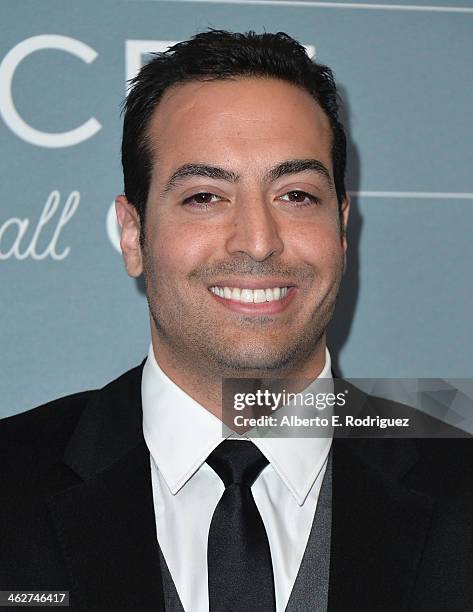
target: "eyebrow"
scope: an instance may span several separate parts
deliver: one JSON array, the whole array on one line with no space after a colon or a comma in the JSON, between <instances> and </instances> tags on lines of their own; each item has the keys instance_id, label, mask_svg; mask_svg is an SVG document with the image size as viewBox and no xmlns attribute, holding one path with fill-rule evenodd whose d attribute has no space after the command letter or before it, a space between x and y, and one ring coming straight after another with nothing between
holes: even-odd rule
<instances>
[{"instance_id":1,"label":"eyebrow","mask_svg":"<svg viewBox=\"0 0 473 612\"><path fill-rule=\"evenodd\" d=\"M204 177L234 183L238 182L240 177L235 173L227 170L220 167L197 163L190 164L186 164L178 168L171 176L167 182L160 196L164 196L181 182L186 179L192 177Z\"/></svg>"},{"instance_id":2,"label":"eyebrow","mask_svg":"<svg viewBox=\"0 0 473 612\"><path fill-rule=\"evenodd\" d=\"M331 190L333 187L333 182L329 171L323 163L315 159L296 159L285 161L269 170L265 176L265 180L268 182L272 182L286 175L295 174L310 171L315 172L324 178Z\"/></svg>"},{"instance_id":3,"label":"eyebrow","mask_svg":"<svg viewBox=\"0 0 473 612\"><path fill-rule=\"evenodd\" d=\"M190 163L179 167L171 176L168 180L161 193L162 198L184 180L193 177L206 177L216 180L220 180L232 183L237 183L241 177L232 171L216 166L198 163ZM286 175L295 174L303 172L312 171L318 174L327 182L330 189L334 190L333 181L329 171L323 163L315 159L295 159L285 161L270 169L263 177L266 182L272 182Z\"/></svg>"}]
</instances>

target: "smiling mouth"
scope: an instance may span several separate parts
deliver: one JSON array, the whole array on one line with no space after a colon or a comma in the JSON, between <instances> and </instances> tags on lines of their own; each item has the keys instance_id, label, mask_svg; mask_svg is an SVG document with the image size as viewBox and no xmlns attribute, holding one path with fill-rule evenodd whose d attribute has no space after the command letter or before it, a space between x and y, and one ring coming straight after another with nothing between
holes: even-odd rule
<instances>
[{"instance_id":1,"label":"smiling mouth","mask_svg":"<svg viewBox=\"0 0 473 612\"><path fill-rule=\"evenodd\" d=\"M222 286L212 286L208 289L219 297L224 299L245 304L259 304L272 302L276 302L282 300L286 297L291 286L260 288L254 289L250 288L246 288Z\"/></svg>"}]
</instances>

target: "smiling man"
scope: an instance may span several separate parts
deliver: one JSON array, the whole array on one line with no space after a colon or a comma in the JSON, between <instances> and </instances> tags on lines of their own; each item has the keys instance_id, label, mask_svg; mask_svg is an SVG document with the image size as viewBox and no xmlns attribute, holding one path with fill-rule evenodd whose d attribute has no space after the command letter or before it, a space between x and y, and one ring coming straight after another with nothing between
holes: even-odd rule
<instances>
[{"instance_id":1,"label":"smiling man","mask_svg":"<svg viewBox=\"0 0 473 612\"><path fill-rule=\"evenodd\" d=\"M144 276L150 316L151 343L147 360L103 389L70 396L5 421L0 437L6 450L2 468L0 588L69 590L71 609L93 611L248 612L466 610L472 605L472 461L470 440L332 439L332 434L302 437L240 436L223 427L222 383L225 379L333 381L326 335L344 270L349 203L344 184L346 141L338 116L337 94L331 70L310 60L302 46L285 34L237 34L210 30L155 56L135 78L126 102L122 154L126 192L115 200L124 260L129 276ZM364 414L402 416L408 424L413 413L383 400L362 396ZM418 426L440 435L436 420L419 416Z\"/></svg>"},{"instance_id":2,"label":"smiling man","mask_svg":"<svg viewBox=\"0 0 473 612\"><path fill-rule=\"evenodd\" d=\"M122 231L122 247L129 275L138 276L144 272L152 324L151 328L154 356L165 373L196 400L219 417L222 376L294 375L311 380L319 375L326 363L325 332L332 314L343 271L346 242L344 236L349 207L344 191L336 193L332 156L332 131L326 114L307 91L293 83L264 76L242 76L177 84L166 90L145 132L152 173L145 211L134 205L137 196L127 184L127 196L117 197L117 212ZM140 94L138 81L128 109Z\"/></svg>"}]
</instances>

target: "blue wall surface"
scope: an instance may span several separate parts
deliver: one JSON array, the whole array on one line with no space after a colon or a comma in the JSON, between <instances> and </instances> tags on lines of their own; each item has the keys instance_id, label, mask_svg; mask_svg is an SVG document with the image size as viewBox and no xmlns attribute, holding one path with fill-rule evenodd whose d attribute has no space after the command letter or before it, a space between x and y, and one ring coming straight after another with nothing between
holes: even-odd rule
<instances>
[{"instance_id":1,"label":"blue wall surface","mask_svg":"<svg viewBox=\"0 0 473 612\"><path fill-rule=\"evenodd\" d=\"M117 229L110 211L115 195L123 190L119 153L121 133L120 106L126 91L126 83L149 53L211 27L240 31L285 31L305 44L314 46L317 60L334 68L344 102L344 118L350 133L348 183L353 198L348 269L329 338L336 367L346 377L471 378L473 358L472 230L473 226L473 120L473 7L450 1L383 2L183 1L103 1L20 0L2 4L0 23L0 137L1 157L0 262L1 287L0 416L7 416L68 393L99 386L144 359L149 341L146 301L139 284L126 276L117 247Z\"/></svg>"}]
</instances>

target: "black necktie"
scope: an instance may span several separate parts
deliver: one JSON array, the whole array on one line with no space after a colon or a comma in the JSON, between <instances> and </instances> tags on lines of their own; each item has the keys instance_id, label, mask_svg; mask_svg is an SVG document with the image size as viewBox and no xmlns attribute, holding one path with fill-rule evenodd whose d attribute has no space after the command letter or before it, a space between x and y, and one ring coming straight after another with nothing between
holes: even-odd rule
<instances>
[{"instance_id":1,"label":"black necktie","mask_svg":"<svg viewBox=\"0 0 473 612\"><path fill-rule=\"evenodd\" d=\"M209 530L207 559L208 563L209 612L272 612L276 610L273 572L269 544L265 528L251 491L252 485L268 461L252 442L225 440L208 457L207 462L221 478L225 486L225 490L215 509Z\"/></svg>"}]
</instances>

